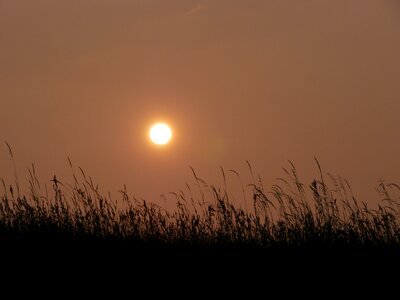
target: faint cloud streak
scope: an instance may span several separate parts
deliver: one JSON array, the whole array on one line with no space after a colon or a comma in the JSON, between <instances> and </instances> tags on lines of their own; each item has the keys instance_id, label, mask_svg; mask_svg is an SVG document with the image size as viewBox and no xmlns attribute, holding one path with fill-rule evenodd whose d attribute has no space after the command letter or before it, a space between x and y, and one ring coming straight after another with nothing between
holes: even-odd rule
<instances>
[{"instance_id":1,"label":"faint cloud streak","mask_svg":"<svg viewBox=\"0 0 400 300\"><path fill-rule=\"evenodd\" d=\"M200 4L197 5L193 8L185 13L186 16L188 16L196 14L203 10L204 10L205 6Z\"/></svg>"}]
</instances>

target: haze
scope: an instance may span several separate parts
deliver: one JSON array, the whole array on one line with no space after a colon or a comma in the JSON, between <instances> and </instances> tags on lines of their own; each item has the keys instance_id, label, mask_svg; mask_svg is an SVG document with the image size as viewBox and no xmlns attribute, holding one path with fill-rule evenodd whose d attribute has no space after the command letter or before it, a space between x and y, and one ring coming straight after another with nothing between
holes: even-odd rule
<instances>
[{"instance_id":1,"label":"haze","mask_svg":"<svg viewBox=\"0 0 400 300\"><path fill-rule=\"evenodd\" d=\"M102 191L115 194L125 184L132 195L157 202L160 194L176 191L192 180L190 165L207 182L217 185L222 183L219 166L238 171L247 184L248 174L245 159L249 161L268 187L283 175L281 168L288 166L287 160L293 161L305 182L318 175L313 156L318 158L324 170L348 178L358 199L370 201L377 198L374 189L380 178L400 183L400 140L399 131L400 99L400 6L397 0L309 1L160 1L102 1L0 0L0 140L12 145L20 180L27 181L26 168L34 162L40 180L48 183L55 173L64 182L73 182L66 157L92 177ZM164 149L152 147L146 136L151 123L160 119L170 122L174 129L174 141ZM4 143L0 148L0 176L12 183L13 169ZM237 179L231 175L228 180L235 186Z\"/></svg>"}]
</instances>

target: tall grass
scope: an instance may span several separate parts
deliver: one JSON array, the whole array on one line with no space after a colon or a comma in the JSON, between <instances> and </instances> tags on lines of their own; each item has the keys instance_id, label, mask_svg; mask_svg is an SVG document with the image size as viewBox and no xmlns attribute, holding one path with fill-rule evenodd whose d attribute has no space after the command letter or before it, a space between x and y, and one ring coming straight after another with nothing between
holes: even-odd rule
<instances>
[{"instance_id":1,"label":"tall grass","mask_svg":"<svg viewBox=\"0 0 400 300\"><path fill-rule=\"evenodd\" d=\"M244 208L234 204L227 190L225 172L222 168L224 187L218 188L205 182L193 171L196 184L196 194L189 185L188 190L169 194L176 204L174 210L167 210L153 203L137 199L129 195L126 189L121 190L118 200L112 199L111 195L102 195L90 177L80 168L79 176L73 171L73 184L65 184L54 175L50 192L43 188L37 180L34 165L29 171L29 193L22 195L19 190L18 179L11 186L1 179L3 189L0 202L0 239L68 240L97 240L149 245L224 246L250 246L268 248L287 246L381 246L400 246L399 202L400 186L390 183L380 182L377 189L380 202L376 209L368 208L367 203L356 200L347 181L342 178L323 173L317 160L319 176L308 184L302 183L294 165L290 162L290 169L283 169L287 177L281 179L267 191L260 180L254 180L246 189L252 196L246 197L245 188L242 187ZM238 172L230 170L235 174L240 178Z\"/></svg>"}]
</instances>

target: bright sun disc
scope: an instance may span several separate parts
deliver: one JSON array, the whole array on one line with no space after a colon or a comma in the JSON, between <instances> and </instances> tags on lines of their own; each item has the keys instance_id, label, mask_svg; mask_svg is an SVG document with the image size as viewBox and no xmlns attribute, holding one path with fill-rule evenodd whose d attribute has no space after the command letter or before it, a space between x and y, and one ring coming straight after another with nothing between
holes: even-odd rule
<instances>
[{"instance_id":1,"label":"bright sun disc","mask_svg":"<svg viewBox=\"0 0 400 300\"><path fill-rule=\"evenodd\" d=\"M170 127L166 124L164 123L158 123L154 125L153 125L150 130L150 138L152 142L158 145L162 145L167 144L170 140L172 136L172 132Z\"/></svg>"}]
</instances>

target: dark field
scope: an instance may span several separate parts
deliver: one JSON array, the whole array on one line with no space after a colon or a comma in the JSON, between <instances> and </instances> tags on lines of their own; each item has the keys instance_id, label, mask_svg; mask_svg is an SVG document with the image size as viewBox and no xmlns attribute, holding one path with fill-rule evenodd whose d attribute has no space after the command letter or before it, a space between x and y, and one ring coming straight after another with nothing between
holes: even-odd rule
<instances>
[{"instance_id":1,"label":"dark field","mask_svg":"<svg viewBox=\"0 0 400 300\"><path fill-rule=\"evenodd\" d=\"M253 267L296 266L303 268L313 267L335 268L341 265L351 264L359 268L373 266L383 268L398 263L400 244L399 204L399 185L381 182L376 189L380 202L376 208L370 210L365 202L360 202L354 197L346 180L323 174L317 160L319 176L307 185L301 182L293 165L286 172L287 178L280 179L281 185L274 185L270 191L265 190L260 179L245 188L251 189L250 198L243 193L245 208L235 206L230 199L227 191L208 184L193 172L197 188L196 197L188 185L188 192L170 193L176 202L176 208L171 211L154 204L129 196L126 190L121 191L121 199L115 201L109 196L101 195L92 181L81 169L72 184L64 184L55 177L52 181L52 190L45 192L36 178L34 167L30 171L30 194L20 195L18 181L10 186L4 182L0 205L0 238L3 252L22 261L33 264L52 259L62 265L80 262L91 266L124 265L140 266L140 264L170 267L177 266L200 268L206 265L224 265L224 268Z\"/></svg>"}]
</instances>

